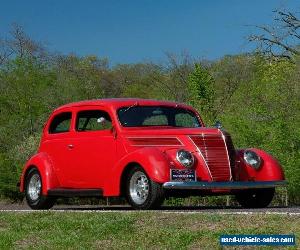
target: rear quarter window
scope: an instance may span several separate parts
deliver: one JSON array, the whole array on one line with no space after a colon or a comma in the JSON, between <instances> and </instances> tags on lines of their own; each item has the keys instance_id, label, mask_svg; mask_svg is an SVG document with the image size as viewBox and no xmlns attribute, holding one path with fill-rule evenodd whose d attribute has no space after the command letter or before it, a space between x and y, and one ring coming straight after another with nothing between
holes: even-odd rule
<instances>
[{"instance_id":1,"label":"rear quarter window","mask_svg":"<svg viewBox=\"0 0 300 250\"><path fill-rule=\"evenodd\" d=\"M49 127L49 133L52 134L58 133L62 133L70 131L70 127L71 123L72 113L70 112L63 112L65 113L61 113L55 116L51 122L50 126Z\"/></svg>"}]
</instances>

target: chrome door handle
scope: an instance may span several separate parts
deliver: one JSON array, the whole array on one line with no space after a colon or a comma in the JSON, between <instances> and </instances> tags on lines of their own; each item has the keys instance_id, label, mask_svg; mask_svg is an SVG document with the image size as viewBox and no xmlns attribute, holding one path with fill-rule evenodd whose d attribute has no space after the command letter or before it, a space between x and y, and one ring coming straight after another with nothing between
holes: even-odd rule
<instances>
[{"instance_id":1,"label":"chrome door handle","mask_svg":"<svg viewBox=\"0 0 300 250\"><path fill-rule=\"evenodd\" d=\"M74 145L73 144L69 144L66 146L70 149L73 149L74 147Z\"/></svg>"}]
</instances>

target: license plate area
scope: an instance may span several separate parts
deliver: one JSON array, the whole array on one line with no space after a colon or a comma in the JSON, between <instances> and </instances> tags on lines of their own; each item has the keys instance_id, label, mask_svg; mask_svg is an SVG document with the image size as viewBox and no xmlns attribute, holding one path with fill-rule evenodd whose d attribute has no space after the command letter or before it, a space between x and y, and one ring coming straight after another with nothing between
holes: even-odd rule
<instances>
[{"instance_id":1,"label":"license plate area","mask_svg":"<svg viewBox=\"0 0 300 250\"><path fill-rule=\"evenodd\" d=\"M189 169L171 169L170 172L170 179L171 181L186 182L196 181L196 174L195 170Z\"/></svg>"}]
</instances>

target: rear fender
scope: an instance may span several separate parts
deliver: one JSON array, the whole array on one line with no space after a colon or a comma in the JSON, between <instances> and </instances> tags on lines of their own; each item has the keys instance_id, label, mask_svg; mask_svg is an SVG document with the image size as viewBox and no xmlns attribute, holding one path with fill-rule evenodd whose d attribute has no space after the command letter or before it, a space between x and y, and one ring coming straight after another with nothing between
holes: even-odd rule
<instances>
[{"instance_id":1,"label":"rear fender","mask_svg":"<svg viewBox=\"0 0 300 250\"><path fill-rule=\"evenodd\" d=\"M246 180L261 181L274 181L283 180L285 179L283 170L281 166L278 161L269 154L262 150L257 149L253 148L248 149L251 150L255 152L261 157L262 161L262 163L258 170L256 170L252 167L250 165L246 164L243 158L243 154L246 149L238 150L237 153L237 166L235 169L235 175L237 180L241 180L246 181Z\"/></svg>"},{"instance_id":2,"label":"rear fender","mask_svg":"<svg viewBox=\"0 0 300 250\"><path fill-rule=\"evenodd\" d=\"M158 183L163 183L169 181L170 175L170 167L169 165L170 161L167 155L163 152L157 148L153 147L144 147L133 152L127 155L118 162L115 166L110 173L105 185L104 190L104 196L116 196L120 195L120 191L121 179L123 173L128 166L131 166L136 164L141 166L145 171L150 178L152 180Z\"/></svg>"},{"instance_id":3,"label":"rear fender","mask_svg":"<svg viewBox=\"0 0 300 250\"><path fill-rule=\"evenodd\" d=\"M53 166L49 157L46 153L41 152L35 155L31 158L28 161L23 169L21 176L20 183L20 191L24 193L25 185L25 177L28 172L31 168L37 168L40 173L42 180L42 193L43 195L47 195L48 190L52 188L59 187L59 182L55 173Z\"/></svg>"}]
</instances>

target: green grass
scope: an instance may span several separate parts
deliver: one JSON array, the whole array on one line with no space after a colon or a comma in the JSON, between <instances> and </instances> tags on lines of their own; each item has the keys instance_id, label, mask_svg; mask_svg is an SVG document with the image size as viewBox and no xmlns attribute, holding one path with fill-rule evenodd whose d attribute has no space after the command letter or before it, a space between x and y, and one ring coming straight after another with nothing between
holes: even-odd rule
<instances>
[{"instance_id":1,"label":"green grass","mask_svg":"<svg viewBox=\"0 0 300 250\"><path fill-rule=\"evenodd\" d=\"M297 242L300 238L300 216L255 214L247 215L223 215L204 213L188 213L138 212L106 212L102 213L92 212L60 212L51 211L47 212L0 212L0 249L34 249L38 248L47 249L166 249L221 249L218 238L222 234L295 234ZM229 246L228 249L237 249Z\"/></svg>"}]
</instances>

